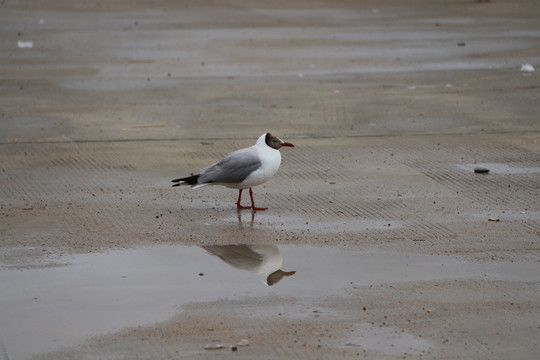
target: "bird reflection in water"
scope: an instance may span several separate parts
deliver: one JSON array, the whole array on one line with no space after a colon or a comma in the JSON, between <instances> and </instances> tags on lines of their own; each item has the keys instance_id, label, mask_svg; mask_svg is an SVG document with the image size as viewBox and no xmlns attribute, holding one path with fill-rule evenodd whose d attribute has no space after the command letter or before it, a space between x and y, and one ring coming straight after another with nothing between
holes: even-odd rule
<instances>
[{"instance_id":1,"label":"bird reflection in water","mask_svg":"<svg viewBox=\"0 0 540 360\"><path fill-rule=\"evenodd\" d=\"M210 245L206 246L200 246L209 253L218 257L223 261L233 267L251 272L254 274L264 283L271 286L279 282L282 278L294 275L297 271L291 271L287 272L280 269L283 263L283 259L277 246L273 245Z\"/></svg>"},{"instance_id":2,"label":"bird reflection in water","mask_svg":"<svg viewBox=\"0 0 540 360\"><path fill-rule=\"evenodd\" d=\"M239 208L237 211L238 221L239 228L240 227L244 226L243 225L241 210ZM249 224L250 228L253 228L254 224L255 217L256 213L257 212L253 211L251 213L251 218Z\"/></svg>"}]
</instances>

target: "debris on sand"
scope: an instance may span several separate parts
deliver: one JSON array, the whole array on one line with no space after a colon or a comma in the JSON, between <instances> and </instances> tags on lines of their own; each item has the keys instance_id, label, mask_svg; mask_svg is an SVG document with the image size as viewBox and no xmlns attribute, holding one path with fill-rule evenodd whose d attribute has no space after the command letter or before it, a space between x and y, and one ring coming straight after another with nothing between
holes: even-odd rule
<instances>
[{"instance_id":1,"label":"debris on sand","mask_svg":"<svg viewBox=\"0 0 540 360\"><path fill-rule=\"evenodd\" d=\"M249 346L249 341L247 339L243 339L237 343L237 346Z\"/></svg>"},{"instance_id":2,"label":"debris on sand","mask_svg":"<svg viewBox=\"0 0 540 360\"><path fill-rule=\"evenodd\" d=\"M19 41L17 42L18 48L33 48L33 42L31 41Z\"/></svg>"},{"instance_id":3,"label":"debris on sand","mask_svg":"<svg viewBox=\"0 0 540 360\"><path fill-rule=\"evenodd\" d=\"M524 72L534 72L535 70L534 66L530 64L526 63L528 64L523 64L521 67L521 71Z\"/></svg>"},{"instance_id":4,"label":"debris on sand","mask_svg":"<svg viewBox=\"0 0 540 360\"><path fill-rule=\"evenodd\" d=\"M220 344L211 345L207 345L203 348L206 350L216 350L229 348L233 351L237 351L239 346L240 347L249 346L249 342L247 339L243 339L240 341L235 345L231 346Z\"/></svg>"},{"instance_id":5,"label":"debris on sand","mask_svg":"<svg viewBox=\"0 0 540 360\"><path fill-rule=\"evenodd\" d=\"M216 344L214 345L207 345L203 348L206 350L213 350L224 349L228 347L222 344Z\"/></svg>"}]
</instances>

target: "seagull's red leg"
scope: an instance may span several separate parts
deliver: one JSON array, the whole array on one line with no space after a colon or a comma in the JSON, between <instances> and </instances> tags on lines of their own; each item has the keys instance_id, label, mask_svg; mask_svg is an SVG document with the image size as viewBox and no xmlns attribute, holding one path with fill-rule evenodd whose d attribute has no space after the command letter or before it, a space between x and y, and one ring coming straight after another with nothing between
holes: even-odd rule
<instances>
[{"instance_id":1,"label":"seagull's red leg","mask_svg":"<svg viewBox=\"0 0 540 360\"><path fill-rule=\"evenodd\" d=\"M252 207L251 205L252 210L258 211L256 210L262 211L268 209L266 208L261 208L255 207L254 201L253 198L253 193L251 188L249 188L249 192L251 200Z\"/></svg>"},{"instance_id":2,"label":"seagull's red leg","mask_svg":"<svg viewBox=\"0 0 540 360\"><path fill-rule=\"evenodd\" d=\"M236 203L238 209L248 209L252 207L249 206L243 206L240 204L241 200L241 196L243 189L239 189L239 194L238 199Z\"/></svg>"}]
</instances>

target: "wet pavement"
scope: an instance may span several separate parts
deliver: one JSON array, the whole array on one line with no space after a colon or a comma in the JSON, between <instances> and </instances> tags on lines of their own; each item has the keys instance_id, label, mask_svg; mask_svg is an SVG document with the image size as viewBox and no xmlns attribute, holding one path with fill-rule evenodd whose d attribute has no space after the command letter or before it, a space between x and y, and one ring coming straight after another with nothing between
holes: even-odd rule
<instances>
[{"instance_id":1,"label":"wet pavement","mask_svg":"<svg viewBox=\"0 0 540 360\"><path fill-rule=\"evenodd\" d=\"M439 2L416 0L403 2L297 2L281 4L235 1L217 4L122 1L111 2L5 2L0 5L0 169L0 359L146 358L157 359L351 358L390 359L405 358L484 359L533 358L539 353L540 267L540 132L537 71L522 71L522 64L540 65L539 2ZM275 177L254 190L257 205L270 208L264 212L236 211L236 191L217 187L172 189L170 180L201 169L231 151L252 145L261 134L269 131L296 146L282 151L282 165ZM230 349L245 339L250 345Z\"/></svg>"}]
</instances>

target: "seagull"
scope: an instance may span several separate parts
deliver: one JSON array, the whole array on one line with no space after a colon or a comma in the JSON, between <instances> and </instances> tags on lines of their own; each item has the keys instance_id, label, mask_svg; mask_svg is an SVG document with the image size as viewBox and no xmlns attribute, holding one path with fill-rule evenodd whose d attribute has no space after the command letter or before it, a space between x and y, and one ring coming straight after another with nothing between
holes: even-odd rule
<instances>
[{"instance_id":1,"label":"seagull","mask_svg":"<svg viewBox=\"0 0 540 360\"><path fill-rule=\"evenodd\" d=\"M277 171L281 162L281 155L279 149L284 146L289 147L295 147L292 143L286 142L268 132L261 135L253 146L235 151L229 154L218 162L205 168L198 174L172 180L173 186L186 185L190 185L194 189L208 185L221 185L239 190L238 199L236 203L238 209L266 210L268 208L256 207L254 203L252 187L259 185L269 180ZM248 188L251 200L251 206L241 206L241 199L242 191Z\"/></svg>"}]
</instances>

